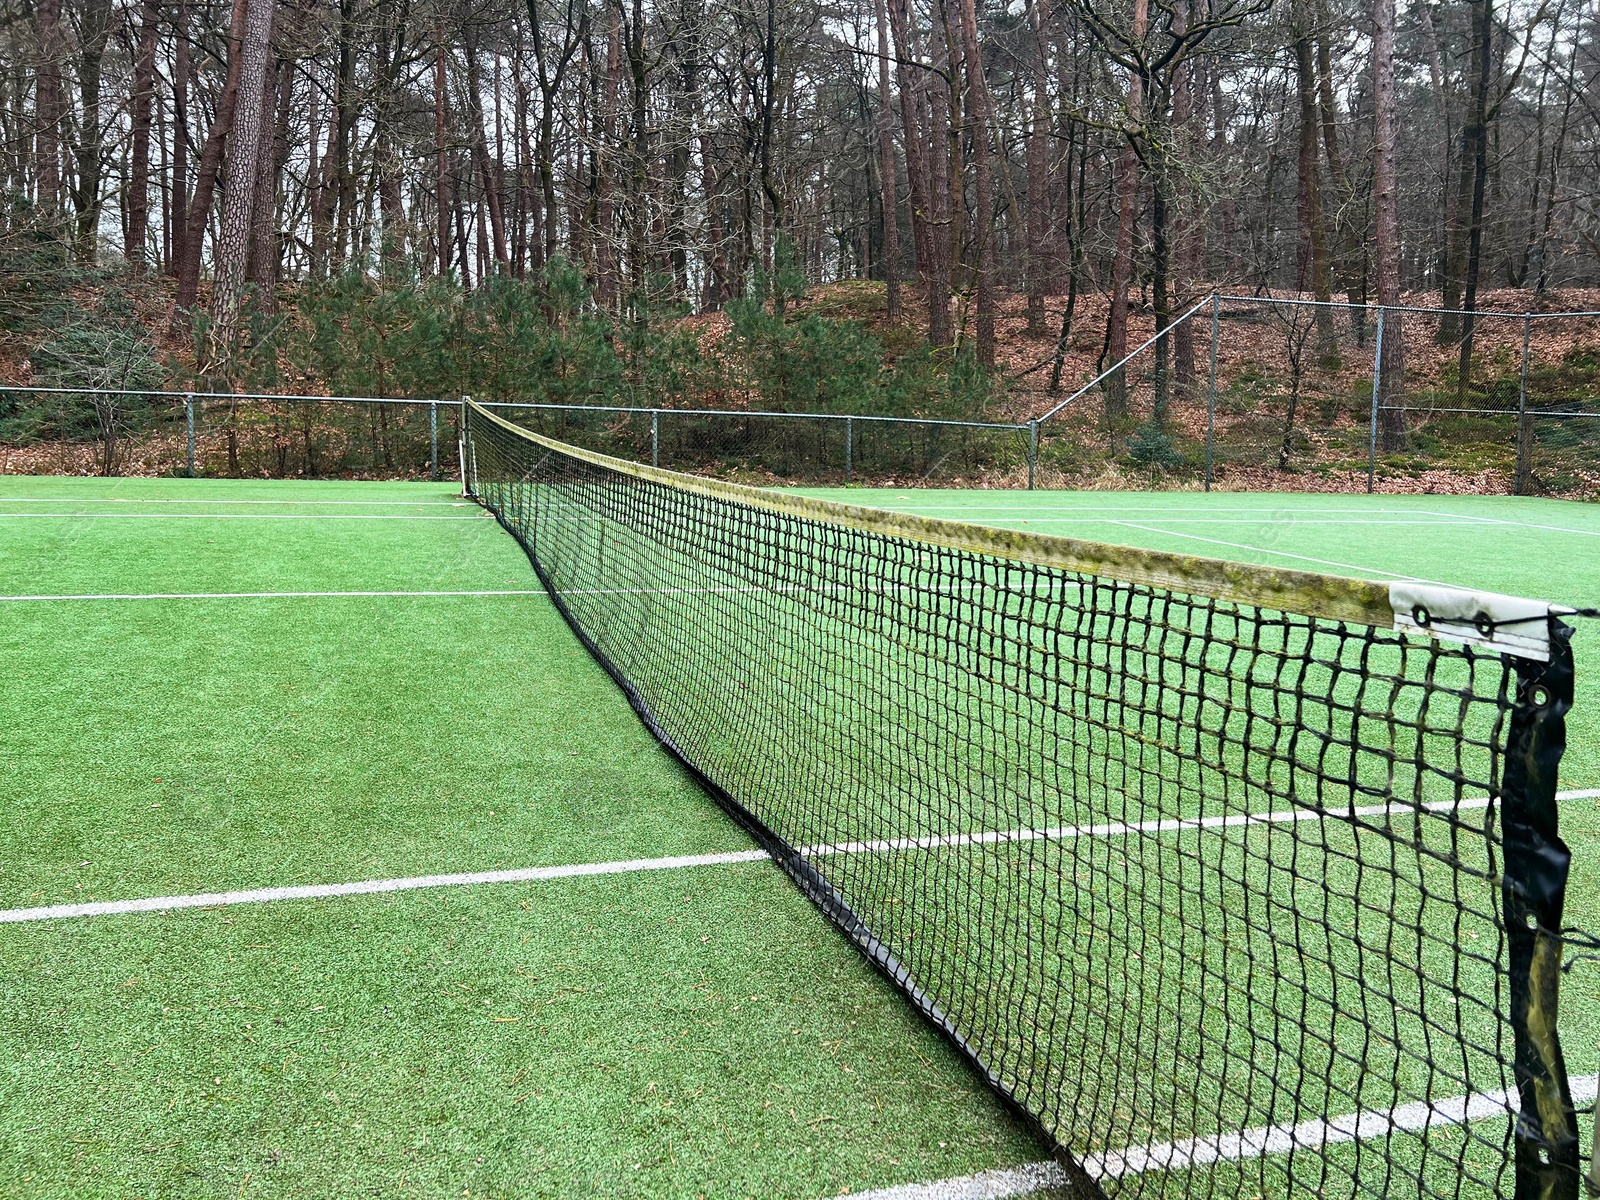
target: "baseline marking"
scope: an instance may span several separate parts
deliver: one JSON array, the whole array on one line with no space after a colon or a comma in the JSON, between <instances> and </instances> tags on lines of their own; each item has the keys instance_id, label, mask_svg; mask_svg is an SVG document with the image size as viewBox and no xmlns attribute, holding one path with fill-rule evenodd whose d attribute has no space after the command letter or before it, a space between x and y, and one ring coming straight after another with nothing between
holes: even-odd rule
<instances>
[{"instance_id":1,"label":"baseline marking","mask_svg":"<svg viewBox=\"0 0 1600 1200\"><path fill-rule=\"evenodd\" d=\"M155 600L213 600L275 598L349 598L372 597L448 597L545 595L544 589L507 590L319 591L204 593L95 594L19 595L0 596L0 603L48 601L132 601Z\"/></svg>"},{"instance_id":2,"label":"baseline marking","mask_svg":"<svg viewBox=\"0 0 1600 1200\"><path fill-rule=\"evenodd\" d=\"M1520 1106L1515 1089L1507 1089L1400 1105L1388 1110L1372 1110L1311 1120L1291 1126L1268 1126L1169 1143L1136 1147L1086 1158L1081 1165L1096 1179L1116 1179L1153 1170L1177 1170L1288 1153L1292 1150L1374 1139L1395 1132L1418 1133L1515 1114ZM939 1181L911 1184L856 1193L856 1200L1003 1200L1069 1184L1066 1172L1057 1162L1047 1161ZM1574 1105L1593 1101L1600 1090L1600 1076L1588 1075L1569 1079Z\"/></svg>"},{"instance_id":3,"label":"baseline marking","mask_svg":"<svg viewBox=\"0 0 1600 1200\"><path fill-rule=\"evenodd\" d=\"M769 857L764 850L743 851L468 873L443 874L328 884L254 889L0 910L0 924L95 916L117 915L261 902L373 894L443 887L535 881L761 861ZM1027 829L801 847L802 857L873 853L1087 837L1112 837L1136 834L1299 822L1336 814L1289 809L1275 812L1033 830ZM1423 804L1424 811L1472 810L1486 808L1490 802L1486 797ZM1408 804L1362 806L1345 815L1371 816L1416 811ZM1600 798L1600 788L1557 793L1557 800Z\"/></svg>"}]
</instances>

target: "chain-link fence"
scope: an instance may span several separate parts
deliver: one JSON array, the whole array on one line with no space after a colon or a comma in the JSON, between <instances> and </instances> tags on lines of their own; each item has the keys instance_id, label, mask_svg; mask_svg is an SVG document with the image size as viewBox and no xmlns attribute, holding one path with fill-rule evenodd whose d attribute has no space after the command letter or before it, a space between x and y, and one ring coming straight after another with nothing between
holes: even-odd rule
<instances>
[{"instance_id":1,"label":"chain-link fence","mask_svg":"<svg viewBox=\"0 0 1600 1200\"><path fill-rule=\"evenodd\" d=\"M1041 463L1048 484L1069 483L1106 461L1151 474L1152 481L1243 489L1416 491L1446 490L1577 496L1600 494L1600 313L1466 313L1427 309L1362 307L1270 298L1213 296L1197 305L1102 375L1040 417Z\"/></svg>"},{"instance_id":2,"label":"chain-link fence","mask_svg":"<svg viewBox=\"0 0 1600 1200\"><path fill-rule=\"evenodd\" d=\"M774 484L832 486L871 482L887 486L978 485L1029 486L1030 432L1028 425L856 415L604 407L501 403L486 405L530 429L586 448L689 473L749 478Z\"/></svg>"},{"instance_id":3,"label":"chain-link fence","mask_svg":"<svg viewBox=\"0 0 1600 1200\"><path fill-rule=\"evenodd\" d=\"M459 404L444 400L17 388L0 388L0 473L183 475L270 478L428 478L454 474ZM888 486L999 484L1030 487L1031 439L1028 425L849 415L665 409L494 402L487 406L537 431L598 451L681 470L786 485L834 486L870 482Z\"/></svg>"},{"instance_id":4,"label":"chain-link fence","mask_svg":"<svg viewBox=\"0 0 1600 1200\"><path fill-rule=\"evenodd\" d=\"M130 475L192 475L269 478L424 478L439 475L441 442L447 450L443 470L452 474L457 404L439 401L381 398L219 394L86 389L0 388L0 473Z\"/></svg>"}]
</instances>

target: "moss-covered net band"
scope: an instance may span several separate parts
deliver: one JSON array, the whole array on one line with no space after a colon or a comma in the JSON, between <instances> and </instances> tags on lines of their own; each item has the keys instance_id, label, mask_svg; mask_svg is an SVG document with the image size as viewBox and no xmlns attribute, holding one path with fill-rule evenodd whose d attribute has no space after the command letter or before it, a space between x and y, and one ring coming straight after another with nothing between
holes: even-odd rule
<instances>
[{"instance_id":1,"label":"moss-covered net band","mask_svg":"<svg viewBox=\"0 0 1600 1200\"><path fill-rule=\"evenodd\" d=\"M564 447L469 406L461 452L467 487L520 542L562 612L654 732L760 840L827 915L1058 1149L1070 1184L1085 1195L1575 1196L1579 1187L1576 1123L1554 1024L1566 851L1555 830L1555 769L1572 688L1568 628L1551 616L1548 662L1395 630L1384 586L933 524L690 479Z\"/></svg>"}]
</instances>

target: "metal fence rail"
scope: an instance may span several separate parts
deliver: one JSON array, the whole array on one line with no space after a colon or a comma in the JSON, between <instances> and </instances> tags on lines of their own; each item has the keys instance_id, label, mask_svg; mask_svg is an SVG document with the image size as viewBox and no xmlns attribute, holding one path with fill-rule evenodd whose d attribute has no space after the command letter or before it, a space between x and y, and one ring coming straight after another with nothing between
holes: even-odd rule
<instances>
[{"instance_id":1,"label":"metal fence rail","mask_svg":"<svg viewBox=\"0 0 1600 1200\"><path fill-rule=\"evenodd\" d=\"M1037 456L1037 431L1033 423L1023 424L867 414L563 404L526 401L483 400L483 406L515 414L577 418L606 417L618 426L647 425L650 462L659 466L663 456L663 422L700 421L716 427L755 422L794 426L820 425L839 429L843 447L829 459L831 466L817 459L804 474L819 477L841 474L845 484L854 482L865 442L871 443L876 432L902 431L902 439L915 440L915 435L974 434L1010 435L1025 447L1028 487L1033 488ZM207 406L291 404L315 404L331 406L378 406L428 410L428 477L439 478L439 409L445 405L450 421L458 418L459 399L94 388L0 386L0 394L82 398L103 413L116 407L102 403L106 397L171 403L174 413L181 404L184 433L183 475L197 474L197 437ZM112 462L114 440L126 433L114 411L103 418L107 443L105 462ZM617 445L611 448L644 450L641 446Z\"/></svg>"}]
</instances>

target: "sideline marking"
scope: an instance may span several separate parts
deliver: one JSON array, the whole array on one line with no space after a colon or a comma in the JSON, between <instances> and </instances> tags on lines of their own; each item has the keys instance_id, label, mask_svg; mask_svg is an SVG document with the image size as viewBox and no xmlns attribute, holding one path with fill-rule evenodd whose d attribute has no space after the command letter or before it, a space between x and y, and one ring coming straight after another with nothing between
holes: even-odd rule
<instances>
[{"instance_id":1,"label":"sideline marking","mask_svg":"<svg viewBox=\"0 0 1600 1200\"><path fill-rule=\"evenodd\" d=\"M421 597L516 596L546 594L542 588L521 590L317 591L215 593L85 594L37 595L18 595L0 596L0 603L44 601L130 601L153 600L203 600L277 598Z\"/></svg>"},{"instance_id":2,"label":"sideline marking","mask_svg":"<svg viewBox=\"0 0 1600 1200\"><path fill-rule=\"evenodd\" d=\"M1288 1153L1295 1150L1380 1138L1394 1132L1417 1133L1514 1114L1521 1108L1515 1088L1408 1103L1386 1110L1372 1110L1305 1121L1291 1126L1277 1125L1126 1149L1087 1157L1081 1161L1088 1174L1102 1181L1155 1170L1177 1170ZM944 1180L904 1185L855 1193L856 1200L1003 1200L1069 1184L1066 1172L1057 1162L1047 1161ZM1600 1088L1600 1075L1572 1077L1569 1081L1574 1105L1591 1102Z\"/></svg>"},{"instance_id":3,"label":"sideline marking","mask_svg":"<svg viewBox=\"0 0 1600 1200\"><path fill-rule=\"evenodd\" d=\"M764 850L728 852L482 872L428 875L328 884L254 889L0 910L0 924L275 901L384 893L440 887L534 881L749 862L770 858ZM1045 840L1058 840L1297 822L1336 814L1299 810L1258 813L1034 830L1025 829L803 847L799 852L805 858ZM1486 808L1491 801L1487 797L1431 802L1420 807L1427 811L1460 811ZM1392 804L1356 807L1349 815L1368 816L1417 811L1413 805ZM1600 798L1599 788L1557 793L1557 800Z\"/></svg>"}]
</instances>

